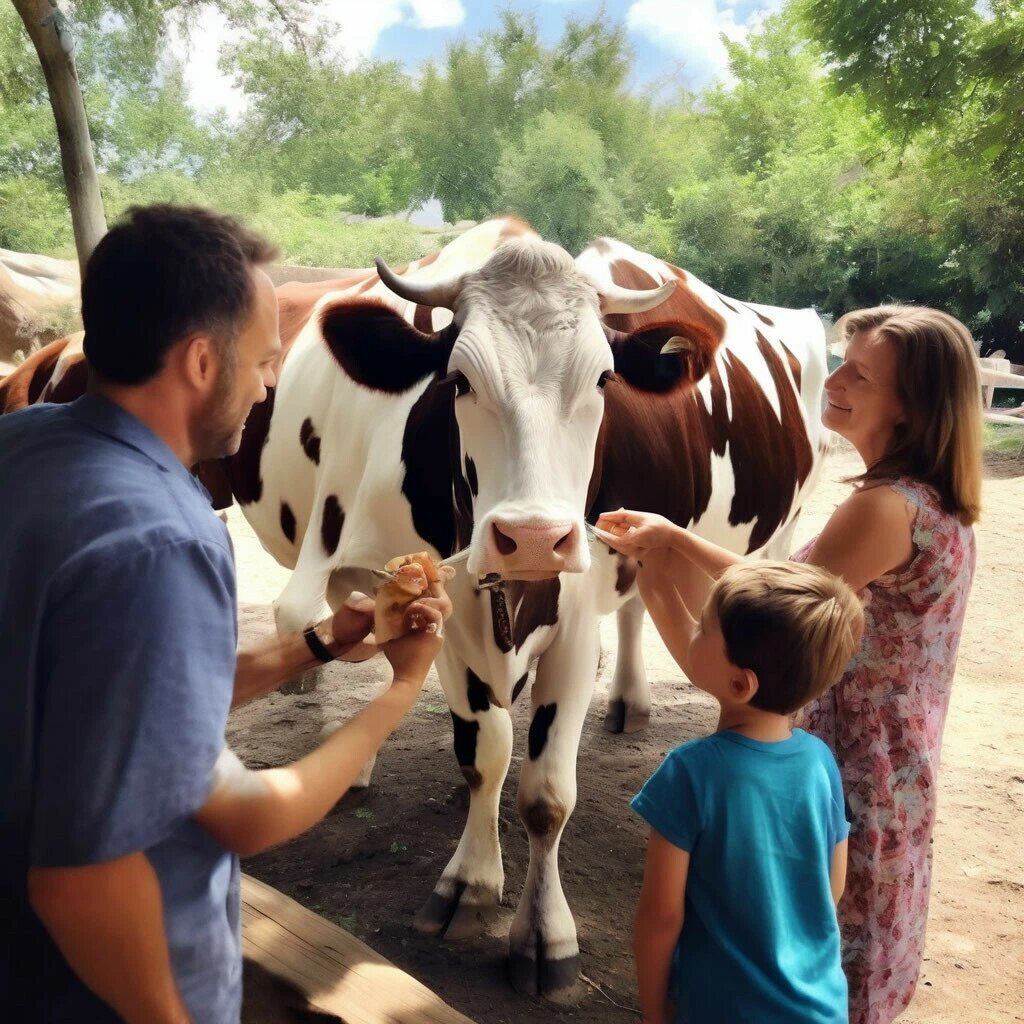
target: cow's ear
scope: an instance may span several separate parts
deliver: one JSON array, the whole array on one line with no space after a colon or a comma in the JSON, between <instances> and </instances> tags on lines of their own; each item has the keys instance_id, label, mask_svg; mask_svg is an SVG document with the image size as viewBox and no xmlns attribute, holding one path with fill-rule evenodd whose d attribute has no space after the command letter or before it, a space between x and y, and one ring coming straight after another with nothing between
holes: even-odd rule
<instances>
[{"instance_id":1,"label":"cow's ear","mask_svg":"<svg viewBox=\"0 0 1024 1024\"><path fill-rule=\"evenodd\" d=\"M606 328L617 375L641 390L656 392L667 392L687 383L694 383L704 377L711 367L720 339L700 324L676 322L650 326L626 335Z\"/></svg>"},{"instance_id":2,"label":"cow's ear","mask_svg":"<svg viewBox=\"0 0 1024 1024\"><path fill-rule=\"evenodd\" d=\"M326 307L321 315L320 327L324 341L345 372L353 379L364 386L388 393L401 393L446 366L458 330L452 325L430 335L418 330L382 302L336 302Z\"/></svg>"}]
</instances>

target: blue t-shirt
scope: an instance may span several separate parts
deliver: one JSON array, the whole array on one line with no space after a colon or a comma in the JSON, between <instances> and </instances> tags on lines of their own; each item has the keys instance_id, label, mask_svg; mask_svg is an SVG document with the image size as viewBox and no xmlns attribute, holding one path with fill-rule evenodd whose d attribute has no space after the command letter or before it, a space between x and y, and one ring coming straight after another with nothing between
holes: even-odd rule
<instances>
[{"instance_id":1,"label":"blue t-shirt","mask_svg":"<svg viewBox=\"0 0 1024 1024\"><path fill-rule=\"evenodd\" d=\"M130 414L101 397L89 395L68 406L40 405L0 419L0 701L0 988L8 1020L88 1023L117 1020L113 1012L78 981L29 907L26 890L27 868L85 866L144 850L160 882L172 968L180 990L196 1024L229 1024L240 1017L241 973L237 861L190 818L206 799L215 760L222 747L235 670L236 619L233 557L226 529L211 509L207 494L160 439Z\"/></svg>"},{"instance_id":2,"label":"blue t-shirt","mask_svg":"<svg viewBox=\"0 0 1024 1024\"><path fill-rule=\"evenodd\" d=\"M685 744L671 752L633 801L631 806L666 840L690 854L683 927L676 953L672 979L680 1023L701 1024L847 1024L847 986L840 959L840 936L830 888L830 867L835 846L848 836L840 776L832 753L824 743L799 729L786 740L767 744L726 730Z\"/></svg>"}]
</instances>

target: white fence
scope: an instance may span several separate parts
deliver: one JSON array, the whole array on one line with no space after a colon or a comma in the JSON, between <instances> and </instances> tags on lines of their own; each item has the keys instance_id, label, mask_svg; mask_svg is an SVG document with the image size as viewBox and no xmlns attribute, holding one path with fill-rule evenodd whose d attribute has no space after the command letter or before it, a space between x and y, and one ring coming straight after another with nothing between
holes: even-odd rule
<instances>
[{"instance_id":1,"label":"white fence","mask_svg":"<svg viewBox=\"0 0 1024 1024\"><path fill-rule=\"evenodd\" d=\"M986 421L1011 425L1024 425L1024 403L1018 409L993 412L991 408L995 389L1000 388L1016 389L1024 391L1024 373L1014 372L1009 360L1004 358L984 357L979 359Z\"/></svg>"}]
</instances>

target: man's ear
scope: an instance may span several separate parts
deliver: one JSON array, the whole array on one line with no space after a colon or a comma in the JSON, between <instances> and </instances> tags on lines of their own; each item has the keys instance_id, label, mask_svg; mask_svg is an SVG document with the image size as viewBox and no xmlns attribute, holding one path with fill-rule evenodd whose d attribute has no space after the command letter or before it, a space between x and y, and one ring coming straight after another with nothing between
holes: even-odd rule
<instances>
[{"instance_id":1,"label":"man's ear","mask_svg":"<svg viewBox=\"0 0 1024 1024\"><path fill-rule=\"evenodd\" d=\"M220 365L220 357L211 337L199 333L185 340L180 343L179 365L188 383L196 390L205 391L210 389L215 381Z\"/></svg>"},{"instance_id":2,"label":"man's ear","mask_svg":"<svg viewBox=\"0 0 1024 1024\"><path fill-rule=\"evenodd\" d=\"M638 389L654 392L668 392L685 383L695 383L704 377L710 369L720 340L700 324L693 323L671 322L650 326L626 335L606 327L606 335L613 353L616 374Z\"/></svg>"},{"instance_id":3,"label":"man's ear","mask_svg":"<svg viewBox=\"0 0 1024 1024\"><path fill-rule=\"evenodd\" d=\"M753 670L736 667L731 684L733 697L737 702L746 704L752 700L758 691L759 687L759 679Z\"/></svg>"},{"instance_id":4,"label":"man's ear","mask_svg":"<svg viewBox=\"0 0 1024 1024\"><path fill-rule=\"evenodd\" d=\"M421 332L385 304L376 301L338 302L326 308L321 315L321 330L324 341L344 371L355 381L369 388L394 394L406 391L424 378L446 368L458 331L454 324L431 334Z\"/></svg>"}]
</instances>

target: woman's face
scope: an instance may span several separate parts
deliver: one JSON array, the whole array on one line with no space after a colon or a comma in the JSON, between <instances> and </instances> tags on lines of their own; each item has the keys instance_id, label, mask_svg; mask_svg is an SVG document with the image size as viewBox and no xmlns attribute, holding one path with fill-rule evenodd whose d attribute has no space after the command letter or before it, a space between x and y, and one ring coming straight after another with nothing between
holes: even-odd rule
<instances>
[{"instance_id":1,"label":"woman's face","mask_svg":"<svg viewBox=\"0 0 1024 1024\"><path fill-rule=\"evenodd\" d=\"M897 356L892 344L875 330L852 335L848 343L844 361L825 381L827 403L822 418L823 425L852 442L868 464L883 456L891 445L895 428L904 419L904 411L897 395Z\"/></svg>"}]
</instances>

